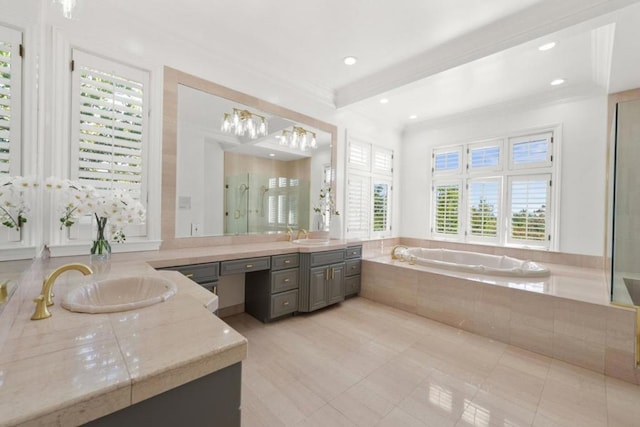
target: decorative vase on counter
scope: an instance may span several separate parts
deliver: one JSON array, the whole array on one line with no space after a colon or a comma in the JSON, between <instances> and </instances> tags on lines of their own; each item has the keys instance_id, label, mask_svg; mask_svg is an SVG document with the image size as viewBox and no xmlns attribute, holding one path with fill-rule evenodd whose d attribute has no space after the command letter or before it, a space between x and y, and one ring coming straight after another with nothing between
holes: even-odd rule
<instances>
[{"instance_id":1,"label":"decorative vase on counter","mask_svg":"<svg viewBox=\"0 0 640 427\"><path fill-rule=\"evenodd\" d=\"M338 214L333 214L331 217L329 234L331 239L342 239L342 227L341 216Z\"/></svg>"},{"instance_id":2,"label":"decorative vase on counter","mask_svg":"<svg viewBox=\"0 0 640 427\"><path fill-rule=\"evenodd\" d=\"M111 247L108 240L106 239L104 234L108 219L105 217L100 217L96 216L98 226L96 238L93 242L91 250L90 261L90 266L96 278L103 278L109 274L111 265L110 261L111 253Z\"/></svg>"},{"instance_id":3,"label":"decorative vase on counter","mask_svg":"<svg viewBox=\"0 0 640 427\"><path fill-rule=\"evenodd\" d=\"M325 231L325 225L324 216L319 213L315 213L313 217L311 231Z\"/></svg>"}]
</instances>

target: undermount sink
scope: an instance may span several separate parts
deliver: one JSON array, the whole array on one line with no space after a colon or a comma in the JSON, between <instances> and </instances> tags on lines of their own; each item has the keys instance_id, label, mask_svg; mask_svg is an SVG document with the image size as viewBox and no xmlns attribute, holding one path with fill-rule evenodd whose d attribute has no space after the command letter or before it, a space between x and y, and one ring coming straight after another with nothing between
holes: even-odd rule
<instances>
[{"instance_id":1,"label":"undermount sink","mask_svg":"<svg viewBox=\"0 0 640 427\"><path fill-rule=\"evenodd\" d=\"M329 243L329 239L314 238L310 238L306 239L297 239L292 241L292 243L302 245L326 245Z\"/></svg>"},{"instance_id":2,"label":"undermount sink","mask_svg":"<svg viewBox=\"0 0 640 427\"><path fill-rule=\"evenodd\" d=\"M164 301L176 294L177 286L170 280L155 276L136 276L103 280L84 285L71 291L63 298L62 307L70 311L88 313L109 313L127 311L153 305Z\"/></svg>"}]
</instances>

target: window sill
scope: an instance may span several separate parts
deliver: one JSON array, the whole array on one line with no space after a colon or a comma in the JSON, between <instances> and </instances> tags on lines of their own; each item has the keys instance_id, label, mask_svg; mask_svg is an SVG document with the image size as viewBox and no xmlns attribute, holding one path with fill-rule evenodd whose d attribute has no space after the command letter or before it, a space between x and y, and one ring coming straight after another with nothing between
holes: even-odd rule
<instances>
[{"instance_id":1,"label":"window sill","mask_svg":"<svg viewBox=\"0 0 640 427\"><path fill-rule=\"evenodd\" d=\"M29 259L36 257L36 246L18 246L14 247L8 246L3 246L0 250L0 261L9 261Z\"/></svg>"}]
</instances>

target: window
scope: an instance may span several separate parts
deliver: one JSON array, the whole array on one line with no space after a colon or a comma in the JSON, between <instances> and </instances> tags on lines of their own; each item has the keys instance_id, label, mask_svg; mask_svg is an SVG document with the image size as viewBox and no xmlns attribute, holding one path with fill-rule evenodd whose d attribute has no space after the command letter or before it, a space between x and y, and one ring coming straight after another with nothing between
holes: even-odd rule
<instances>
[{"instance_id":1,"label":"window","mask_svg":"<svg viewBox=\"0 0 640 427\"><path fill-rule=\"evenodd\" d=\"M21 128L22 68L21 48L22 32L6 27L0 26L0 174L19 175L21 162Z\"/></svg>"},{"instance_id":2,"label":"window","mask_svg":"<svg viewBox=\"0 0 640 427\"><path fill-rule=\"evenodd\" d=\"M71 134L71 177L94 187L100 191L125 190L145 205L147 188L145 162L148 136L149 80L149 72L76 50L73 51ZM146 234L146 226L134 226L127 230L127 236L138 236ZM87 237L81 226L77 233Z\"/></svg>"},{"instance_id":3,"label":"window","mask_svg":"<svg viewBox=\"0 0 640 427\"><path fill-rule=\"evenodd\" d=\"M347 237L369 238L387 236L391 233L391 205L393 185L393 151L367 143L351 139L348 144L346 222Z\"/></svg>"},{"instance_id":4,"label":"window","mask_svg":"<svg viewBox=\"0 0 640 427\"><path fill-rule=\"evenodd\" d=\"M434 237L459 241L531 247L549 248L552 241L552 187L554 171L553 156L554 145L553 132L543 132L453 147L433 149L432 158L432 197L431 230Z\"/></svg>"}]
</instances>

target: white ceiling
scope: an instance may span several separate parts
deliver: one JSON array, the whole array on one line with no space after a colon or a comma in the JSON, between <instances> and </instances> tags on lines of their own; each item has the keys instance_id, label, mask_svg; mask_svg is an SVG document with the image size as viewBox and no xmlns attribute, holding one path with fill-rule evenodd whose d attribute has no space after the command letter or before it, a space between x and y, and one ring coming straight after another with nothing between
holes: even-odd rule
<instances>
[{"instance_id":1,"label":"white ceiling","mask_svg":"<svg viewBox=\"0 0 640 427\"><path fill-rule=\"evenodd\" d=\"M413 123L493 106L506 106L524 102L563 99L622 90L640 86L640 50L637 45L640 28L640 7L637 0L446 0L345 0L319 1L279 0L268 2L261 0L183 0L176 2L143 0L135 1L116 0L116 5L147 24L160 26L166 32L206 48L215 55L290 83L301 89L326 92L340 110L353 111L400 129ZM539 43L555 40L558 47L546 52L537 51ZM355 66L345 66L341 60L348 55L359 57ZM567 84L552 88L548 82L557 77L566 78ZM384 96L391 101L382 106L378 100ZM408 119L412 113L419 119Z\"/></svg>"}]
</instances>

